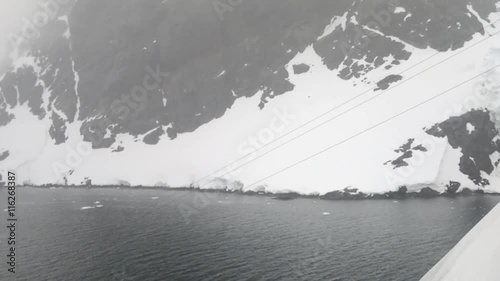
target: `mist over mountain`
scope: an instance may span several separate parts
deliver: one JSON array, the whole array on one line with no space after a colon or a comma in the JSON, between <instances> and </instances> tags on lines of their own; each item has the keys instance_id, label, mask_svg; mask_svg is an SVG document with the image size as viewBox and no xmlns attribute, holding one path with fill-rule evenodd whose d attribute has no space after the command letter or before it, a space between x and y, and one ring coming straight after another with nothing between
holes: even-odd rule
<instances>
[{"instance_id":1,"label":"mist over mountain","mask_svg":"<svg viewBox=\"0 0 500 281\"><path fill-rule=\"evenodd\" d=\"M83 184L90 181L94 184L167 185L173 187L195 186L203 189L250 190L277 192L324 193L352 186L367 192L392 191L404 185L416 191L429 186L441 193L452 180L464 188L498 191L500 154L499 121L499 73L494 68L500 61L497 21L499 0L376 1L204 0L77 0L51 0L39 8L9 40L14 47L8 68L0 77L0 170L17 170L21 180L34 184ZM481 76L446 96L435 100L348 142L342 141L363 130L483 72ZM329 150L306 162L299 162L341 141L343 148Z\"/></svg>"}]
</instances>

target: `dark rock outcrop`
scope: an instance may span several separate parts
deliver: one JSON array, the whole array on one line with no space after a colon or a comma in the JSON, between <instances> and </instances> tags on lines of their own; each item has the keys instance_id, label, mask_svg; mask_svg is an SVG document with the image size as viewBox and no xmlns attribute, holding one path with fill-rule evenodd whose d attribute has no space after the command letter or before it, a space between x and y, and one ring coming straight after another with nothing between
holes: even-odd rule
<instances>
[{"instance_id":1,"label":"dark rock outcrop","mask_svg":"<svg viewBox=\"0 0 500 281\"><path fill-rule=\"evenodd\" d=\"M300 64L298 65L294 65L293 68L295 74L300 74L308 72L310 68L310 66L306 64Z\"/></svg>"},{"instance_id":2,"label":"dark rock outcrop","mask_svg":"<svg viewBox=\"0 0 500 281\"><path fill-rule=\"evenodd\" d=\"M426 152L427 150L424 146L420 144L418 145L414 145L415 139L411 138L407 141L407 142L397 149L393 151L402 155L393 160L383 163L386 165L391 164L395 170L396 169L402 167L408 166L409 165L407 161L407 160L412 158L414 155L414 151L417 151Z\"/></svg>"},{"instance_id":3,"label":"dark rock outcrop","mask_svg":"<svg viewBox=\"0 0 500 281\"><path fill-rule=\"evenodd\" d=\"M417 194L416 192L415 197L420 198L432 198L437 197L441 194L440 193L436 191L429 187L426 187L422 189Z\"/></svg>"},{"instance_id":4,"label":"dark rock outcrop","mask_svg":"<svg viewBox=\"0 0 500 281\"><path fill-rule=\"evenodd\" d=\"M496 152L500 152L500 150L494 140L499 134L494 122L491 120L490 113L485 110L473 110L460 116L453 117L439 124L435 125L426 131L428 134L442 138L447 137L449 143L455 150L459 148L462 154L460 159L459 168L462 173L468 176L471 181L480 186L484 186L489 185L489 181L482 176L481 173L491 174L495 168L490 156ZM473 126L472 132L468 129Z\"/></svg>"},{"instance_id":5,"label":"dark rock outcrop","mask_svg":"<svg viewBox=\"0 0 500 281\"><path fill-rule=\"evenodd\" d=\"M111 152L120 152L124 150L124 147L120 146L119 146L114 150Z\"/></svg>"},{"instance_id":6,"label":"dark rock outcrop","mask_svg":"<svg viewBox=\"0 0 500 281\"><path fill-rule=\"evenodd\" d=\"M403 77L400 75L389 75L377 83L377 85L378 87L374 89L374 91L383 90L385 90L389 88L391 84L400 81Z\"/></svg>"},{"instance_id":7,"label":"dark rock outcrop","mask_svg":"<svg viewBox=\"0 0 500 281\"><path fill-rule=\"evenodd\" d=\"M80 131L93 147L103 149L112 147L118 134L127 133L137 137L161 126L167 131L158 130L143 140L152 145L164 134L175 139L179 134L193 132L203 125L224 115L237 99L262 94L259 108L265 107L268 100L287 93L295 89L284 66L299 53L311 45L328 69L338 70L338 76L343 79L359 78L376 69L399 64L409 59L411 53L405 44L442 51L459 48L476 33L484 34L482 20L487 21L489 14L496 11L495 0L459 0L439 2L439 10L433 1L395 1L405 12L395 13L394 1L314 0L306 1L245 1L222 14L215 9L211 1L181 0L107 0L89 0L85 1L71 1L61 7L60 12L41 29L39 38L25 41L19 48L35 59L40 72L28 65L17 68L10 67L0 82L0 126L6 126L15 117L9 109L26 103L35 117L51 119L50 135L56 145L66 141L68 124L78 120L84 121ZM347 21L324 34L332 19L344 15ZM381 89L400 78L391 76L381 81ZM469 15L468 6L477 11L480 18ZM47 93L48 104L43 105L42 93ZM305 70L305 66L297 66L298 74Z\"/></svg>"},{"instance_id":8,"label":"dark rock outcrop","mask_svg":"<svg viewBox=\"0 0 500 281\"><path fill-rule=\"evenodd\" d=\"M0 152L0 161L2 161L8 158L9 156L10 155L8 150Z\"/></svg>"},{"instance_id":9,"label":"dark rock outcrop","mask_svg":"<svg viewBox=\"0 0 500 281\"><path fill-rule=\"evenodd\" d=\"M461 186L461 183L452 181L446 186L446 194L452 196L456 195L456 194L458 190Z\"/></svg>"}]
</instances>

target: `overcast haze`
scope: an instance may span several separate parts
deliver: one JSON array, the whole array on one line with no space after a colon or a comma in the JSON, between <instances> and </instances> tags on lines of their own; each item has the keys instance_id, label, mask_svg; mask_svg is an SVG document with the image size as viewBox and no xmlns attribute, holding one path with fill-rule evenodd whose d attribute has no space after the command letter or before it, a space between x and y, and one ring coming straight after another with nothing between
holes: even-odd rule
<instances>
[{"instance_id":1,"label":"overcast haze","mask_svg":"<svg viewBox=\"0 0 500 281\"><path fill-rule=\"evenodd\" d=\"M500 281L500 195L500 0L0 0L0 281L175 280L345 280Z\"/></svg>"},{"instance_id":2,"label":"overcast haze","mask_svg":"<svg viewBox=\"0 0 500 281\"><path fill-rule=\"evenodd\" d=\"M19 32L22 26L22 18L25 17L30 18L29 16L33 13L34 9L37 5L37 3L44 3L39 0L2 0L0 3L0 58L2 66L7 54L8 42L8 36L9 32Z\"/></svg>"}]
</instances>

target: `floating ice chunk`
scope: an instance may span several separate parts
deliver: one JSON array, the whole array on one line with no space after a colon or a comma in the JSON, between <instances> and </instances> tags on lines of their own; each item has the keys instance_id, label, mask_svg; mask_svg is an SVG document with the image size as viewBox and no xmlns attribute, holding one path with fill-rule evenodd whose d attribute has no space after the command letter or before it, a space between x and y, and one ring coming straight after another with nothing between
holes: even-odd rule
<instances>
[{"instance_id":1,"label":"floating ice chunk","mask_svg":"<svg viewBox=\"0 0 500 281\"><path fill-rule=\"evenodd\" d=\"M103 205L97 205L94 207L99 208L103 207Z\"/></svg>"},{"instance_id":2,"label":"floating ice chunk","mask_svg":"<svg viewBox=\"0 0 500 281\"><path fill-rule=\"evenodd\" d=\"M84 206L86 207L82 207L81 210L93 209L96 207L90 206Z\"/></svg>"},{"instance_id":3,"label":"floating ice chunk","mask_svg":"<svg viewBox=\"0 0 500 281\"><path fill-rule=\"evenodd\" d=\"M96 201L96 202L93 203L95 204L100 204L101 202L100 201Z\"/></svg>"},{"instance_id":4,"label":"floating ice chunk","mask_svg":"<svg viewBox=\"0 0 500 281\"><path fill-rule=\"evenodd\" d=\"M155 200L159 198L160 197L153 197L150 199Z\"/></svg>"},{"instance_id":5,"label":"floating ice chunk","mask_svg":"<svg viewBox=\"0 0 500 281\"><path fill-rule=\"evenodd\" d=\"M323 212L322 214L325 216L330 215L330 212Z\"/></svg>"},{"instance_id":6,"label":"floating ice chunk","mask_svg":"<svg viewBox=\"0 0 500 281\"><path fill-rule=\"evenodd\" d=\"M406 12L406 9L402 7L396 7L394 11L395 14L404 13Z\"/></svg>"}]
</instances>

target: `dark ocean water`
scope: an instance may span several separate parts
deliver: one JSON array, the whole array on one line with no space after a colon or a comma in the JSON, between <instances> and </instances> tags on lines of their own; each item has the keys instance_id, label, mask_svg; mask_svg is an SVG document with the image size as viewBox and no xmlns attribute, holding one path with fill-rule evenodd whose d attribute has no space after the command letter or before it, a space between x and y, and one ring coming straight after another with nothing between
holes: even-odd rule
<instances>
[{"instance_id":1,"label":"dark ocean water","mask_svg":"<svg viewBox=\"0 0 500 281\"><path fill-rule=\"evenodd\" d=\"M280 201L265 197L196 192L112 189L25 189L18 189L17 267L15 276L7 272L6 257L6 190L0 190L0 254L0 280L32 280L36 281L79 280L291 280L418 280L468 232L500 199L493 196L476 196L467 198L394 201L327 201L308 199Z\"/></svg>"}]
</instances>

